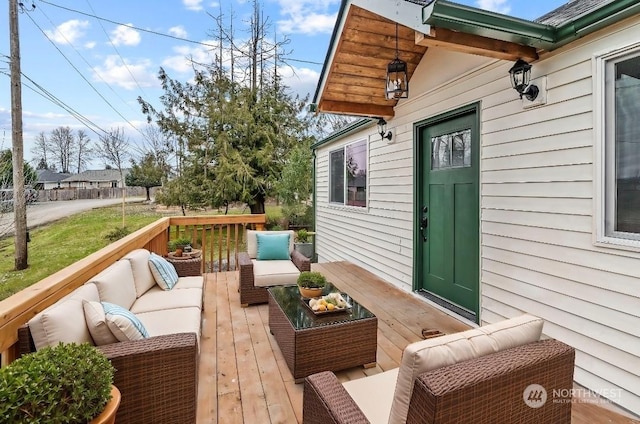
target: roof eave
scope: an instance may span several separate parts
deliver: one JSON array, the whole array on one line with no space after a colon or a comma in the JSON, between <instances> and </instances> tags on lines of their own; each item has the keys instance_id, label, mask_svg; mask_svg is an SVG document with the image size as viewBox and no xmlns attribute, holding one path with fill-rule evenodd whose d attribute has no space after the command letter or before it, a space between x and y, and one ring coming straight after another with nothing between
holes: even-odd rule
<instances>
[{"instance_id":1,"label":"roof eave","mask_svg":"<svg viewBox=\"0 0 640 424\"><path fill-rule=\"evenodd\" d=\"M457 31L525 45L549 51L556 49L577 39L629 17L640 12L640 3L636 0L618 0L610 2L570 21L557 27L517 18L451 2L446 0L434 0L429 4L423 7L423 20L425 24Z\"/></svg>"},{"instance_id":2,"label":"roof eave","mask_svg":"<svg viewBox=\"0 0 640 424\"><path fill-rule=\"evenodd\" d=\"M339 30L341 29L344 24L345 11L350 0L342 0L340 8L336 19L336 23L334 27L325 58L316 89L313 100L313 104L317 104L319 100L319 96L328 76L328 67L332 60L338 39Z\"/></svg>"},{"instance_id":3,"label":"roof eave","mask_svg":"<svg viewBox=\"0 0 640 424\"><path fill-rule=\"evenodd\" d=\"M349 135L362 129L370 126L374 123L378 122L376 118L364 118L357 120L313 144L310 148L314 150L324 145L340 139Z\"/></svg>"},{"instance_id":4,"label":"roof eave","mask_svg":"<svg viewBox=\"0 0 640 424\"><path fill-rule=\"evenodd\" d=\"M639 13L640 13L640 2L637 0L617 0L606 4L599 8L576 18L571 21L559 26L556 30L556 40L554 48L567 44L576 39L577 39Z\"/></svg>"},{"instance_id":5,"label":"roof eave","mask_svg":"<svg viewBox=\"0 0 640 424\"><path fill-rule=\"evenodd\" d=\"M427 24L452 30L485 37L529 46L541 49L548 49L552 47L555 41L555 28L551 26L459 4L443 0L435 0L423 7L423 21Z\"/></svg>"}]
</instances>

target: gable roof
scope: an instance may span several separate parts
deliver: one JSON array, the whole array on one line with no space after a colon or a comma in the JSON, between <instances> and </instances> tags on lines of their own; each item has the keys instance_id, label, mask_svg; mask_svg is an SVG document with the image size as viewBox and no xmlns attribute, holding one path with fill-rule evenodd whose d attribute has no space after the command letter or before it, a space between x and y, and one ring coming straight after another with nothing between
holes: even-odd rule
<instances>
[{"instance_id":1,"label":"gable roof","mask_svg":"<svg viewBox=\"0 0 640 424\"><path fill-rule=\"evenodd\" d=\"M397 23L400 58L408 63L409 79L429 47L435 47L511 61L519 60L536 61L539 53L552 50L586 35L640 12L640 2L636 0L572 0L535 21L525 20L443 0L404 0L400 2L373 0L343 0L341 6L313 101L317 112L341 113L350 115L392 117L397 100L386 100L385 91L386 66L395 56L395 31Z\"/></svg>"},{"instance_id":2,"label":"gable roof","mask_svg":"<svg viewBox=\"0 0 640 424\"><path fill-rule=\"evenodd\" d=\"M69 173L60 173L45 169L36 170L37 176L37 183L54 182L59 182L73 175Z\"/></svg>"},{"instance_id":3,"label":"gable roof","mask_svg":"<svg viewBox=\"0 0 640 424\"><path fill-rule=\"evenodd\" d=\"M104 170L87 170L75 175L73 175L61 181L64 182L101 182L120 181L120 172L116 169L106 169ZM129 169L123 169L124 178L130 171Z\"/></svg>"}]
</instances>

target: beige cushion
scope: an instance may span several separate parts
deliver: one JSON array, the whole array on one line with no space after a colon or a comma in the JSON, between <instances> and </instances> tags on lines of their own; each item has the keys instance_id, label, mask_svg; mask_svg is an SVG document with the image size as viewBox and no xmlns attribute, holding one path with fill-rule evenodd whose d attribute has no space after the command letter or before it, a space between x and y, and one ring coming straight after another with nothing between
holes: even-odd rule
<instances>
[{"instance_id":1,"label":"beige cushion","mask_svg":"<svg viewBox=\"0 0 640 424\"><path fill-rule=\"evenodd\" d=\"M82 300L99 301L98 290L94 284L85 284L72 292L32 318L28 323L36 349L40 349L46 346L56 346L59 342L72 343L94 343L86 323Z\"/></svg>"},{"instance_id":2,"label":"beige cushion","mask_svg":"<svg viewBox=\"0 0 640 424\"><path fill-rule=\"evenodd\" d=\"M254 281L254 286L259 287L266 287L270 286L296 284L300 271L291 260L277 260L259 261L254 259L253 261Z\"/></svg>"},{"instance_id":3,"label":"beige cushion","mask_svg":"<svg viewBox=\"0 0 640 424\"><path fill-rule=\"evenodd\" d=\"M181 289L198 288L204 290L204 276L188 276L186 277L179 277L178 281L172 290Z\"/></svg>"},{"instance_id":4,"label":"beige cushion","mask_svg":"<svg viewBox=\"0 0 640 424\"><path fill-rule=\"evenodd\" d=\"M343 383L344 387L369 421L373 424L387 424L393 399L395 386L399 369L396 368L391 370L359 379L348 381Z\"/></svg>"},{"instance_id":5,"label":"beige cushion","mask_svg":"<svg viewBox=\"0 0 640 424\"><path fill-rule=\"evenodd\" d=\"M543 319L529 315L525 315L478 328L425 340L408 345L403 352L389 420L389 424L402 424L406 422L409 404L415 379L420 374L427 371L486 355L539 340L542 332Z\"/></svg>"},{"instance_id":6,"label":"beige cushion","mask_svg":"<svg viewBox=\"0 0 640 424\"><path fill-rule=\"evenodd\" d=\"M123 307L126 309L130 309L136 299L136 291L131 264L129 260L119 260L108 267L90 280L91 282L95 283L98 289L100 297L100 301L112 303Z\"/></svg>"},{"instance_id":7,"label":"beige cushion","mask_svg":"<svg viewBox=\"0 0 640 424\"><path fill-rule=\"evenodd\" d=\"M138 298L148 290L156 285L156 283L149 266L149 260L150 252L145 249L135 249L123 257L123 259L129 260L132 269L136 293Z\"/></svg>"},{"instance_id":8,"label":"beige cushion","mask_svg":"<svg viewBox=\"0 0 640 424\"><path fill-rule=\"evenodd\" d=\"M99 346L114 343L116 343L118 340L109 328L107 324L103 306L100 302L94 301L83 301L83 306L86 322L90 333L96 346Z\"/></svg>"},{"instance_id":9,"label":"beige cushion","mask_svg":"<svg viewBox=\"0 0 640 424\"><path fill-rule=\"evenodd\" d=\"M188 308L184 308L168 309L160 311L152 311L140 313L136 315L144 325L150 336L154 336L190 332L196 333L199 341L201 329L201 311L199 308L192 307Z\"/></svg>"},{"instance_id":10,"label":"beige cushion","mask_svg":"<svg viewBox=\"0 0 640 424\"><path fill-rule=\"evenodd\" d=\"M257 238L256 233L261 231L247 230L247 252L250 258L254 260L257 256ZM293 252L294 247L294 243L295 233L293 230L285 230L281 231L264 231L261 233L276 234L290 234L289 241L289 253Z\"/></svg>"},{"instance_id":11,"label":"beige cushion","mask_svg":"<svg viewBox=\"0 0 640 424\"><path fill-rule=\"evenodd\" d=\"M130 310L137 314L143 312L154 311L177 308L192 307L201 308L202 302L202 290L197 288L166 291L157 286L157 285L145 293L145 295L135 301Z\"/></svg>"}]
</instances>

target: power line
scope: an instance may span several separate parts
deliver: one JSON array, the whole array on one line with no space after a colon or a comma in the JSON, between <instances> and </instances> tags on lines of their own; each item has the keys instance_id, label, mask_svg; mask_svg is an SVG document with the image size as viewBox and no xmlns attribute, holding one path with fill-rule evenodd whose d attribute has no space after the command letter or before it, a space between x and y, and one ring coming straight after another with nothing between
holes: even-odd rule
<instances>
[{"instance_id":1,"label":"power line","mask_svg":"<svg viewBox=\"0 0 640 424\"><path fill-rule=\"evenodd\" d=\"M93 67L85 58L76 47L72 44L70 40L67 39L64 33L57 31L63 37L66 42L77 54L84 62L89 68L93 69ZM99 72L95 72L96 76L111 90L113 94L119 98L122 102L131 108L131 107L113 88L108 82L103 79ZM51 24L54 28L58 28L55 24L42 9L38 9L45 17Z\"/></svg>"},{"instance_id":2,"label":"power line","mask_svg":"<svg viewBox=\"0 0 640 424\"><path fill-rule=\"evenodd\" d=\"M147 29L137 27L133 25L116 21L98 16L94 14L91 14L71 8L55 4L45 0L39 0L43 3L68 11L99 20L111 23L111 24L124 26L139 31L149 33L155 35L173 39L180 41L217 49L219 46L207 43L176 36ZM307 60L288 58L285 60L294 62L321 65L324 63Z\"/></svg>"},{"instance_id":3,"label":"power line","mask_svg":"<svg viewBox=\"0 0 640 424\"><path fill-rule=\"evenodd\" d=\"M130 69L126 62L113 42L111 38L108 34L101 21L99 19L98 22L109 42L113 48L116 52L122 63L137 86L145 97L147 97L146 93L142 88L133 74ZM88 5L95 14L95 12L89 1L90 0L86 0Z\"/></svg>"},{"instance_id":4,"label":"power line","mask_svg":"<svg viewBox=\"0 0 640 424\"><path fill-rule=\"evenodd\" d=\"M79 70L55 44L38 24L31 16L27 14L32 22L55 48L64 58L69 64L78 74L94 91L112 110L126 122L136 131L144 137L146 136L126 118L111 104Z\"/></svg>"},{"instance_id":5,"label":"power line","mask_svg":"<svg viewBox=\"0 0 640 424\"><path fill-rule=\"evenodd\" d=\"M35 88L22 81L22 85L30 90L63 109L94 133L100 137L101 135L98 130L105 134L109 134L105 130L67 104L29 77L23 73L20 74L35 86ZM7 72L0 71L1 74L9 75Z\"/></svg>"}]
</instances>

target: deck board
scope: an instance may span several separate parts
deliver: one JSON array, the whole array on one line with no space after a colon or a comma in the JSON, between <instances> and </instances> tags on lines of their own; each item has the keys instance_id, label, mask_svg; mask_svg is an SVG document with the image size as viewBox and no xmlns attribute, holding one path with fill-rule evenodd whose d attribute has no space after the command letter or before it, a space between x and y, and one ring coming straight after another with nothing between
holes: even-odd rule
<instances>
[{"instance_id":1,"label":"deck board","mask_svg":"<svg viewBox=\"0 0 640 424\"><path fill-rule=\"evenodd\" d=\"M206 274L205 306L203 317L198 389L198 423L216 424L239 423L277 423L288 424L302 421L303 385L295 383L273 336L269 332L267 304L241 308L239 302L237 272ZM407 344L422 339L421 332L424 328L439 330L447 334L465 330L468 326L431 305L416 295L399 290L358 266L345 262L335 262L327 264L313 264L312 268L321 272L341 290L348 293L378 317L378 334L377 366L370 368L357 367L336 373L340 381L360 378L398 367L402 351ZM572 424L608 423L615 424L638 424L639 422L593 404L573 403Z\"/></svg>"}]
</instances>

